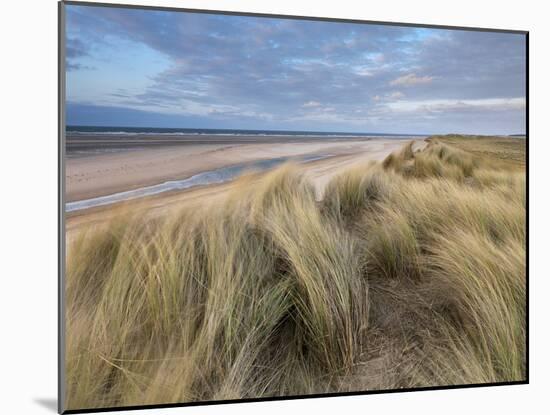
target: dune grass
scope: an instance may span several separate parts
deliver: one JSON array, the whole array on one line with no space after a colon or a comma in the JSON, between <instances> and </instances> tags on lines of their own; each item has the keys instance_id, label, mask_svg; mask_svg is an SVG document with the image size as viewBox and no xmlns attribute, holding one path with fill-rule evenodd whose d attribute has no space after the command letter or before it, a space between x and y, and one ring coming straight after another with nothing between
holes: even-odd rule
<instances>
[{"instance_id":1,"label":"dune grass","mask_svg":"<svg viewBox=\"0 0 550 415\"><path fill-rule=\"evenodd\" d=\"M435 137L422 152L415 151L412 143L380 163L355 168L334 178L326 188L321 203L315 200L315 191L294 166L288 165L266 174L259 182L241 178L222 206L210 205L199 211L183 208L178 214L158 219L133 218L128 214L105 227L88 230L69 246L67 264L66 318L67 324L67 409L350 391L521 380L525 379L525 172L513 161L479 153Z\"/></svg>"}]
</instances>

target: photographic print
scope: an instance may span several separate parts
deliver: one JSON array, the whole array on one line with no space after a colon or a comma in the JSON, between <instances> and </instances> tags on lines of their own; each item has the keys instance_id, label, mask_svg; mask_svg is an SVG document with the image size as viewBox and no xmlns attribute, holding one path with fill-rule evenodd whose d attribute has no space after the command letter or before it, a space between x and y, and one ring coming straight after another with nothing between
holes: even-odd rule
<instances>
[{"instance_id":1,"label":"photographic print","mask_svg":"<svg viewBox=\"0 0 550 415\"><path fill-rule=\"evenodd\" d=\"M61 107L61 297L61 411L72 411L264 399L527 382L526 257L527 32L442 27L65 2L60 5Z\"/></svg>"}]
</instances>

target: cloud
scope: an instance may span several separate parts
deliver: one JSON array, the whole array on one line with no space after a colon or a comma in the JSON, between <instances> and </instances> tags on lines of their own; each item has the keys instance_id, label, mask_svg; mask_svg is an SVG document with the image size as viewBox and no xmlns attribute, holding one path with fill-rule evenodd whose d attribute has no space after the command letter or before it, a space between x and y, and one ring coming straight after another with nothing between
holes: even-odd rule
<instances>
[{"instance_id":1,"label":"cloud","mask_svg":"<svg viewBox=\"0 0 550 415\"><path fill-rule=\"evenodd\" d=\"M355 70L355 74L362 76L374 76L374 72L371 70L367 68L359 68Z\"/></svg>"},{"instance_id":2,"label":"cloud","mask_svg":"<svg viewBox=\"0 0 550 415\"><path fill-rule=\"evenodd\" d=\"M411 86L416 85L427 84L432 82L433 78L432 76L417 76L413 73L401 76L391 81L389 85L396 86Z\"/></svg>"},{"instance_id":3,"label":"cloud","mask_svg":"<svg viewBox=\"0 0 550 415\"><path fill-rule=\"evenodd\" d=\"M390 99L397 100L403 98L404 98L405 95L401 92L400 91L396 91L389 94L388 98Z\"/></svg>"},{"instance_id":4,"label":"cloud","mask_svg":"<svg viewBox=\"0 0 550 415\"><path fill-rule=\"evenodd\" d=\"M402 101L388 104L388 107L397 112L419 112L432 113L458 111L494 111L525 110L526 103L524 98L497 98L495 99L452 100L438 100L416 101Z\"/></svg>"},{"instance_id":5,"label":"cloud","mask_svg":"<svg viewBox=\"0 0 550 415\"><path fill-rule=\"evenodd\" d=\"M404 98L405 96L406 95L399 91L394 91L380 96L382 95L377 95L373 96L372 100L376 102L395 101L400 100Z\"/></svg>"},{"instance_id":6,"label":"cloud","mask_svg":"<svg viewBox=\"0 0 550 415\"><path fill-rule=\"evenodd\" d=\"M84 69L92 69L87 65L76 62L77 59L83 57L88 56L89 49L84 42L77 38L67 38L65 46L66 68L69 71Z\"/></svg>"},{"instance_id":7,"label":"cloud","mask_svg":"<svg viewBox=\"0 0 550 415\"><path fill-rule=\"evenodd\" d=\"M513 120L518 123L513 132L525 128L521 121L524 109L517 105L496 105L488 118L489 105L481 106L483 114L471 110L474 101L525 98L525 48L523 36L512 34L292 20L79 6L69 5L67 9L67 34L68 69L80 75L68 78L67 93L77 101L189 117L234 125L270 128L347 130L357 128L390 132L398 128L426 131L434 127L456 132L467 113L469 125L484 131L499 130ZM420 124L413 119L413 114L433 115L455 113L456 117L445 116L446 125L431 122ZM139 68L159 56L167 62L152 73L139 72ZM83 87L91 79L108 92L98 98L96 90ZM110 67L137 68L111 73ZM86 67L99 69L83 78ZM118 89L123 80L126 90L122 94Z\"/></svg>"},{"instance_id":8,"label":"cloud","mask_svg":"<svg viewBox=\"0 0 550 415\"><path fill-rule=\"evenodd\" d=\"M320 103L316 101L308 101L301 106L304 108L315 108L321 106L321 103Z\"/></svg>"},{"instance_id":9,"label":"cloud","mask_svg":"<svg viewBox=\"0 0 550 415\"><path fill-rule=\"evenodd\" d=\"M81 64L79 63L73 63L72 61L68 60L67 61L65 66L67 71L86 70L92 70L96 69L95 67ZM114 95L116 94L111 94Z\"/></svg>"},{"instance_id":10,"label":"cloud","mask_svg":"<svg viewBox=\"0 0 550 415\"><path fill-rule=\"evenodd\" d=\"M66 57L71 59L73 58L77 58L88 55L88 48L83 41L77 38L67 38L65 46L65 53Z\"/></svg>"}]
</instances>

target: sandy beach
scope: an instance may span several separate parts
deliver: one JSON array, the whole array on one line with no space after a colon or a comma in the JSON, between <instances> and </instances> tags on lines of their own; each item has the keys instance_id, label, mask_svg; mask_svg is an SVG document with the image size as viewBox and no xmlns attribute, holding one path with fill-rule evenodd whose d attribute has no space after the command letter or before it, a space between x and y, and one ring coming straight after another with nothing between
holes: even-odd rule
<instances>
[{"instance_id":1,"label":"sandy beach","mask_svg":"<svg viewBox=\"0 0 550 415\"><path fill-rule=\"evenodd\" d=\"M282 157L313 156L318 155L326 158L300 164L300 168L315 185L319 198L331 177L351 166L373 160L380 160L412 138L394 139L389 138L321 140L286 140L279 138L276 143L272 139L235 143L227 139L223 142L200 144L191 142L184 145L156 146L129 145L114 152L71 157L66 161L66 202L72 202L149 186L171 180L181 180L201 172L237 164ZM104 206L80 210L67 214L67 232L72 231L86 224L104 221L130 207L133 212L144 210L151 214L160 214L183 203L197 203L209 198L222 196L231 186L231 182L221 184L196 187L182 191L173 191ZM419 137L415 146L421 147L425 142Z\"/></svg>"}]
</instances>

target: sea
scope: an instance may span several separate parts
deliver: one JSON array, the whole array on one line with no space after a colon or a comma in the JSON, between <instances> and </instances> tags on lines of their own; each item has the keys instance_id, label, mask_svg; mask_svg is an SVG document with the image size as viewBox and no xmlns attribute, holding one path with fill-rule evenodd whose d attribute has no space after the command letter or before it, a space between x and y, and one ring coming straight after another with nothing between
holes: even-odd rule
<instances>
[{"instance_id":1,"label":"sea","mask_svg":"<svg viewBox=\"0 0 550 415\"><path fill-rule=\"evenodd\" d=\"M213 136L284 136L339 137L394 137L398 138L405 137L418 137L427 135L425 134L405 134L361 132L316 131L294 130L263 130L241 129L220 129L198 128L173 128L139 127L101 126L80 126L68 125L66 128L66 133L71 136L86 135L86 136L95 135L103 136L108 135L118 136L139 135L166 135L175 136L179 135L186 136L200 135Z\"/></svg>"}]
</instances>

